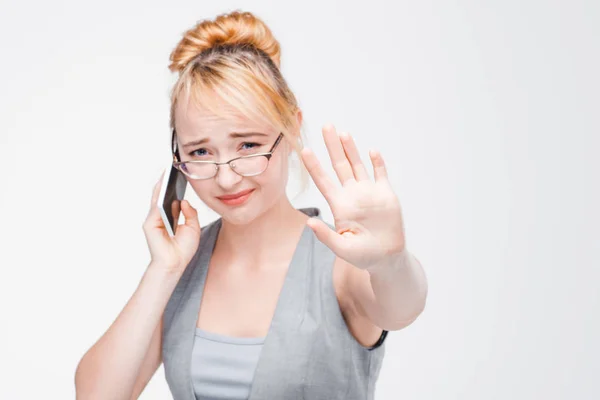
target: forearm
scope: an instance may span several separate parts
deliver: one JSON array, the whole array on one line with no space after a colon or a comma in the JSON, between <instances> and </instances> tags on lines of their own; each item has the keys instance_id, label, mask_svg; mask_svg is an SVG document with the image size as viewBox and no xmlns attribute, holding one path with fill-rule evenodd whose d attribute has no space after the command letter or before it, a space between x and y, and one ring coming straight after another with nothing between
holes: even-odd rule
<instances>
[{"instance_id":1,"label":"forearm","mask_svg":"<svg viewBox=\"0 0 600 400\"><path fill-rule=\"evenodd\" d=\"M78 399L129 399L142 363L148 349L154 332L161 318L167 303L181 275L170 272L150 264L143 276L138 287L117 318L105 333L83 357L78 366L75 379L76 390Z\"/></svg>"},{"instance_id":2,"label":"forearm","mask_svg":"<svg viewBox=\"0 0 600 400\"><path fill-rule=\"evenodd\" d=\"M373 309L367 311L372 320L382 327L388 327L392 330L402 328L415 319L424 309L428 290L428 286L425 273L420 263L408 250L404 249L401 253L381 264L368 269L371 285L375 300Z\"/></svg>"}]
</instances>

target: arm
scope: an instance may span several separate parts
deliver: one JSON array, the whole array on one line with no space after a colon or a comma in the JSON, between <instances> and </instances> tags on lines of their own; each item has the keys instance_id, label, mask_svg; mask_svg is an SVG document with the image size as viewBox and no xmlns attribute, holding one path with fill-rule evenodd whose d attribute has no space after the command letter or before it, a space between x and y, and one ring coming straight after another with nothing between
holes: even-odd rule
<instances>
[{"instance_id":1,"label":"arm","mask_svg":"<svg viewBox=\"0 0 600 400\"><path fill-rule=\"evenodd\" d=\"M387 330L398 330L415 320L424 308L427 294L427 285L423 269L420 264L406 249L403 218L400 203L389 182L384 160L378 151L369 151L373 169L374 181L369 177L356 145L349 134L336 132L335 127L329 124L323 128L323 137L333 166L342 187L337 186L330 180L312 151L304 147L301 153L304 164L331 208L335 223L333 229L320 218L309 218L307 222L321 242L327 245L345 263L346 276L343 283L350 295L348 303L349 312L367 318L381 328Z\"/></svg>"},{"instance_id":2,"label":"arm","mask_svg":"<svg viewBox=\"0 0 600 400\"><path fill-rule=\"evenodd\" d=\"M156 359L160 357L161 325L162 316L167 303L182 273L175 273L165 268L158 267L150 263L138 287L117 318L105 333L84 355L78 365L75 376L76 395L78 399L130 399L137 391L141 391L156 369L161 362ZM144 363L146 358L149 364Z\"/></svg>"},{"instance_id":3,"label":"arm","mask_svg":"<svg viewBox=\"0 0 600 400\"><path fill-rule=\"evenodd\" d=\"M138 376L135 382L131 400L137 400L161 364L162 362L162 333L163 323L162 318L153 335L151 343L140 369Z\"/></svg>"},{"instance_id":4,"label":"arm","mask_svg":"<svg viewBox=\"0 0 600 400\"><path fill-rule=\"evenodd\" d=\"M413 322L421 313L425 307L428 290L426 275L419 261L405 248L402 252L380 264L366 269L360 269L348 264L346 278L347 292L353 307L359 315L366 317L380 328L387 330L399 330Z\"/></svg>"}]
</instances>

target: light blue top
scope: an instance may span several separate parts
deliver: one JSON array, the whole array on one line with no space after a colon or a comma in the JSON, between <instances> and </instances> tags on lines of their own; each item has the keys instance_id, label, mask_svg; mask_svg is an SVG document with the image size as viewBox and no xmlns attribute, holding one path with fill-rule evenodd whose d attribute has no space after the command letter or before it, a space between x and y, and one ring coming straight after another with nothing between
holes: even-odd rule
<instances>
[{"instance_id":1,"label":"light blue top","mask_svg":"<svg viewBox=\"0 0 600 400\"><path fill-rule=\"evenodd\" d=\"M253 378L265 337L249 338L232 337L206 331L197 327L193 346L191 368L192 382L197 400L244 400L248 399Z\"/></svg>"}]
</instances>

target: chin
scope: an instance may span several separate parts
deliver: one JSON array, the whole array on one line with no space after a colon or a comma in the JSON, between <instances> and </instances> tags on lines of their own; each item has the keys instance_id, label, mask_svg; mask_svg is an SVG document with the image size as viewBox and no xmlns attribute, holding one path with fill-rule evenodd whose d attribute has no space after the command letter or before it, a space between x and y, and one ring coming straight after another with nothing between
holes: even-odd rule
<instances>
[{"instance_id":1,"label":"chin","mask_svg":"<svg viewBox=\"0 0 600 400\"><path fill-rule=\"evenodd\" d=\"M223 220L230 224L235 225L246 225L252 222L256 218L255 213L251 210L241 210L243 209L227 210L223 211L221 210L217 211Z\"/></svg>"},{"instance_id":2,"label":"chin","mask_svg":"<svg viewBox=\"0 0 600 400\"><path fill-rule=\"evenodd\" d=\"M226 222L233 225L246 225L250 223L264 212L259 202L251 201L241 206L231 207L221 203L218 199L214 199L214 203L210 208L220 216Z\"/></svg>"}]
</instances>

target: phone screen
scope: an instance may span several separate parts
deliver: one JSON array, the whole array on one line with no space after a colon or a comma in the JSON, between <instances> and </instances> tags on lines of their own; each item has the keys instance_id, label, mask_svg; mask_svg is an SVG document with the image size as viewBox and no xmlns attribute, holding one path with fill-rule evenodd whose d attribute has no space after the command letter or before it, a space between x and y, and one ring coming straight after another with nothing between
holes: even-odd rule
<instances>
[{"instance_id":1,"label":"phone screen","mask_svg":"<svg viewBox=\"0 0 600 400\"><path fill-rule=\"evenodd\" d=\"M162 204L162 209L163 221L172 237L175 234L181 210L181 200L183 200L187 184L187 181L184 174L173 166L171 166ZM165 217L167 221L164 221Z\"/></svg>"}]
</instances>

